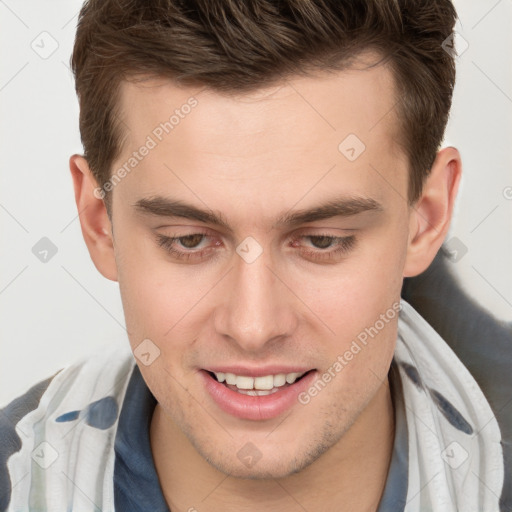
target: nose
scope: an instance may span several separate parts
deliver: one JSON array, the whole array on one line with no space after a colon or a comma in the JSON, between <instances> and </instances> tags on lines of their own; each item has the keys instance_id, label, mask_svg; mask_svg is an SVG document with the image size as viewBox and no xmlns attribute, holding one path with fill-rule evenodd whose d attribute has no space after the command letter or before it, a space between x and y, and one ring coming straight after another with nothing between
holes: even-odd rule
<instances>
[{"instance_id":1,"label":"nose","mask_svg":"<svg viewBox=\"0 0 512 512\"><path fill-rule=\"evenodd\" d=\"M220 335L228 338L246 352L262 352L272 344L291 335L296 327L296 315L293 309L293 301L294 297L272 266L269 254L265 250L256 260L249 263L235 254L234 268L229 272L224 284L224 299L217 308L215 314L215 328Z\"/></svg>"}]
</instances>

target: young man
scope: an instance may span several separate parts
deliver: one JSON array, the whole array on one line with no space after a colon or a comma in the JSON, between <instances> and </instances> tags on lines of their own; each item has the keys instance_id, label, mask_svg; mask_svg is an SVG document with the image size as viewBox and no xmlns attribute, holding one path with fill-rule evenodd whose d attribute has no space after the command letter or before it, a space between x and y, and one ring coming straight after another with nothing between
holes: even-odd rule
<instances>
[{"instance_id":1,"label":"young man","mask_svg":"<svg viewBox=\"0 0 512 512\"><path fill-rule=\"evenodd\" d=\"M455 71L452 53L444 51L455 21L454 7L446 0L423 2L266 1L142 2L91 0L81 10L72 61L80 104L80 127L85 155L72 155L70 165L83 235L95 266L104 277L119 282L131 351L102 354L62 370L5 408L2 431L4 435L1 510L296 511L497 511L506 486L501 429L485 396L472 375L433 328L400 296L403 280L423 273L434 259L448 230L461 172L460 154L452 146L439 150L450 107Z\"/></svg>"}]
</instances>

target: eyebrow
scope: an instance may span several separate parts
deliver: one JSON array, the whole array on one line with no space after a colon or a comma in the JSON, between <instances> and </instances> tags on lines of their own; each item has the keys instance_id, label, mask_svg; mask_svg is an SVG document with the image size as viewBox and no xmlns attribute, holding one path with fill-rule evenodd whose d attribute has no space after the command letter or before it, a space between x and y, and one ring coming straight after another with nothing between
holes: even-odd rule
<instances>
[{"instance_id":1,"label":"eyebrow","mask_svg":"<svg viewBox=\"0 0 512 512\"><path fill-rule=\"evenodd\" d=\"M385 209L380 203L370 197L353 197L341 196L310 208L288 212L280 216L273 225L274 228L281 227L292 227L302 224L337 217L347 217L356 215L366 212L381 212ZM234 232L221 213L216 213L209 209L202 209L177 199L159 196L139 199L133 206L136 210L144 214L162 217L183 218L219 226L230 232Z\"/></svg>"}]
</instances>

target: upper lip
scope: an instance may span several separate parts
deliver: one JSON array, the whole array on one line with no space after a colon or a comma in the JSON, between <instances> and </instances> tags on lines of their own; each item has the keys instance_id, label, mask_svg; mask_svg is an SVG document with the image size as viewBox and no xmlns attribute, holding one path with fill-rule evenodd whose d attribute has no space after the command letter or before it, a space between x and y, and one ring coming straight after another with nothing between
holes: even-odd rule
<instances>
[{"instance_id":1,"label":"upper lip","mask_svg":"<svg viewBox=\"0 0 512 512\"><path fill-rule=\"evenodd\" d=\"M235 365L227 366L224 365L220 366L213 366L204 369L207 371L215 373L231 373L238 376L257 377L262 377L270 375L298 373L305 373L313 369L312 367L296 366L284 366L274 365L263 367L251 367Z\"/></svg>"}]
</instances>

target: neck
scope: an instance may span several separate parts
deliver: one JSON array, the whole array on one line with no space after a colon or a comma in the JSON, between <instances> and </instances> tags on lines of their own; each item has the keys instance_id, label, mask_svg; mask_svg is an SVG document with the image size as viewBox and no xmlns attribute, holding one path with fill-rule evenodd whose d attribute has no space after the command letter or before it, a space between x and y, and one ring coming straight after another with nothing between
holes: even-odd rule
<instances>
[{"instance_id":1,"label":"neck","mask_svg":"<svg viewBox=\"0 0 512 512\"><path fill-rule=\"evenodd\" d=\"M233 511L254 512L263 510L284 512L302 510L320 510L328 512L376 512L384 489L392 453L394 437L394 413L389 386L386 380L372 400L340 440L312 464L297 474L278 479L255 480L234 478L219 471L208 463L196 450L183 433L157 404L151 421L150 436L153 456L164 496L171 511L196 511L220 512Z\"/></svg>"}]
</instances>

